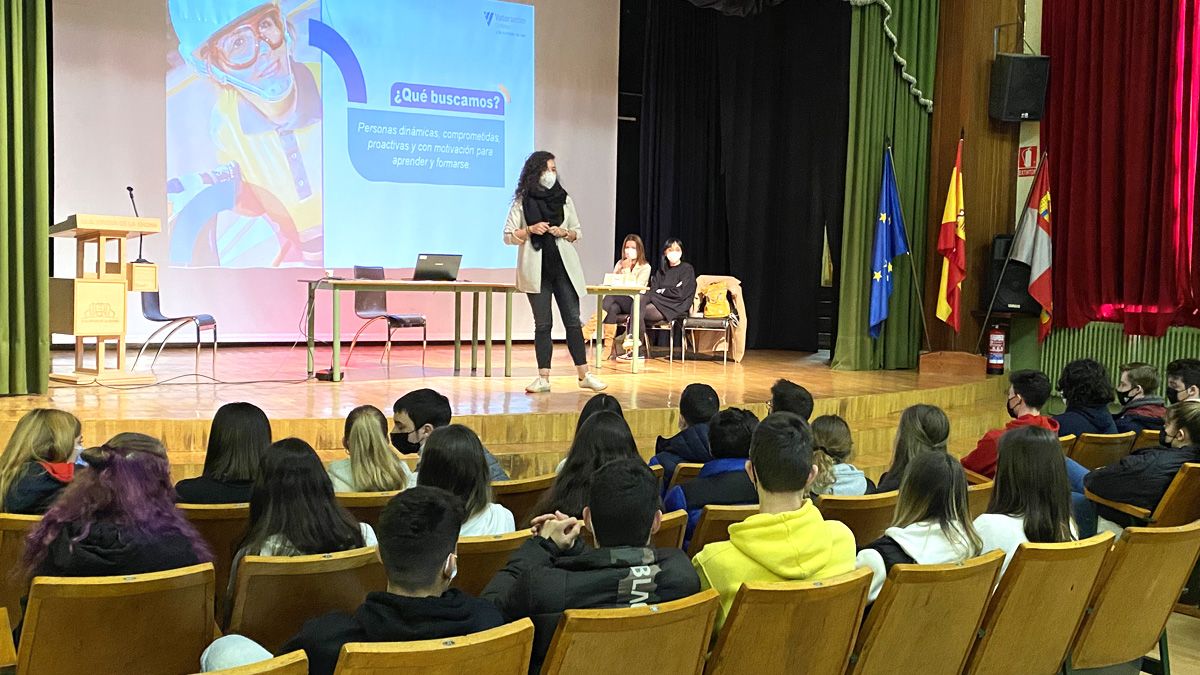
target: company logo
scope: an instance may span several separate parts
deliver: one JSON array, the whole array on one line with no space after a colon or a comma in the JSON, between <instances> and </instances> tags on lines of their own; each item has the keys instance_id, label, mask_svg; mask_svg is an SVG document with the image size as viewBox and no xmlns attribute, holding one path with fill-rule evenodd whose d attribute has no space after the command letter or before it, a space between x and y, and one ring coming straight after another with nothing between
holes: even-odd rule
<instances>
[{"instance_id":1,"label":"company logo","mask_svg":"<svg viewBox=\"0 0 1200 675\"><path fill-rule=\"evenodd\" d=\"M486 25L490 27L494 16L494 12L490 11L484 11L483 14L485 21Z\"/></svg>"},{"instance_id":2,"label":"company logo","mask_svg":"<svg viewBox=\"0 0 1200 675\"><path fill-rule=\"evenodd\" d=\"M526 24L527 20L522 17L514 15L499 14L493 11L483 11L483 17L487 26L491 27L494 23L498 25L519 26Z\"/></svg>"},{"instance_id":3,"label":"company logo","mask_svg":"<svg viewBox=\"0 0 1200 675\"><path fill-rule=\"evenodd\" d=\"M91 320L114 320L118 318L117 314L110 303L104 302L93 302L88 305L84 312L84 318Z\"/></svg>"}]
</instances>

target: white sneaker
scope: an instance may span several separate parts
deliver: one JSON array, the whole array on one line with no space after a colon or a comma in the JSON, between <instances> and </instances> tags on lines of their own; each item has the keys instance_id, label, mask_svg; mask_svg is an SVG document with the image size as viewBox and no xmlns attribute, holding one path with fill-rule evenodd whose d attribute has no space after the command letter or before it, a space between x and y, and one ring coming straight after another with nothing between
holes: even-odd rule
<instances>
[{"instance_id":1,"label":"white sneaker","mask_svg":"<svg viewBox=\"0 0 1200 675\"><path fill-rule=\"evenodd\" d=\"M580 389L588 389L599 392L607 388L608 385L602 381L593 374L589 372L584 378L578 380Z\"/></svg>"},{"instance_id":2,"label":"white sneaker","mask_svg":"<svg viewBox=\"0 0 1200 675\"><path fill-rule=\"evenodd\" d=\"M551 391L551 385L548 379L539 376L525 387L525 391L528 393L545 393Z\"/></svg>"}]
</instances>

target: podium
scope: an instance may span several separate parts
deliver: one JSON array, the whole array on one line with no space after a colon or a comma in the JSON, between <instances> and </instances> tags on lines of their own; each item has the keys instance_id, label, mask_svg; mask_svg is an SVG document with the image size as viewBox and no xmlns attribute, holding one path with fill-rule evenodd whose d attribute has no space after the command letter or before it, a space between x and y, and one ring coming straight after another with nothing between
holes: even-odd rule
<instances>
[{"instance_id":1,"label":"podium","mask_svg":"<svg viewBox=\"0 0 1200 675\"><path fill-rule=\"evenodd\" d=\"M50 373L49 380L74 384L102 384L119 385L150 384L156 380L152 374L134 374L126 370L126 329L127 293L131 291L152 291L157 289L157 267L151 263L126 263L126 245L128 236L159 233L162 228L159 219L78 214L50 227L50 236L75 238L76 245L76 278L50 278L50 333L75 337L75 371L68 373ZM90 366L85 363L85 341L88 337L95 340L95 363ZM106 356L106 343L116 341L116 368L109 367ZM116 261L108 260L110 242L114 242L117 250ZM89 265L88 253L94 250L94 264Z\"/></svg>"}]
</instances>

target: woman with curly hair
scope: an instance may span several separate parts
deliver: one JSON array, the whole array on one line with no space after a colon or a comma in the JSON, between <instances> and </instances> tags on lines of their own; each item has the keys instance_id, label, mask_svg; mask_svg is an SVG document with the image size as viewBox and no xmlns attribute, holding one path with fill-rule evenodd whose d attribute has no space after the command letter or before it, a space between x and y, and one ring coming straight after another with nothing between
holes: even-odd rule
<instances>
[{"instance_id":1,"label":"woman with curly hair","mask_svg":"<svg viewBox=\"0 0 1200 675\"><path fill-rule=\"evenodd\" d=\"M1108 373L1104 366L1092 359L1080 359L1068 363L1062 371L1056 387L1066 404L1066 411L1053 417L1059 424L1058 436L1079 435L1085 433L1114 434L1118 432L1112 416L1107 405L1114 400L1115 393Z\"/></svg>"}]
</instances>

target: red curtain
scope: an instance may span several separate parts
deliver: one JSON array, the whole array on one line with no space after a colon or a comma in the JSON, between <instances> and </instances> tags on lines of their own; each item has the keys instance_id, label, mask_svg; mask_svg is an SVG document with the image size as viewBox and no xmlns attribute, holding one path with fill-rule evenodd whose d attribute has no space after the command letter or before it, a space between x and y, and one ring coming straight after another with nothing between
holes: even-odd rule
<instances>
[{"instance_id":1,"label":"red curtain","mask_svg":"<svg viewBox=\"0 0 1200 675\"><path fill-rule=\"evenodd\" d=\"M1078 328L1090 321L1122 321L1128 334L1162 335L1170 324L1200 326L1196 289L1200 274L1194 242L1196 223L1198 109L1200 101L1200 0L1045 0L1043 18L1043 50L1051 59L1047 114L1041 134L1049 154L1054 236L1055 324Z\"/></svg>"}]
</instances>

